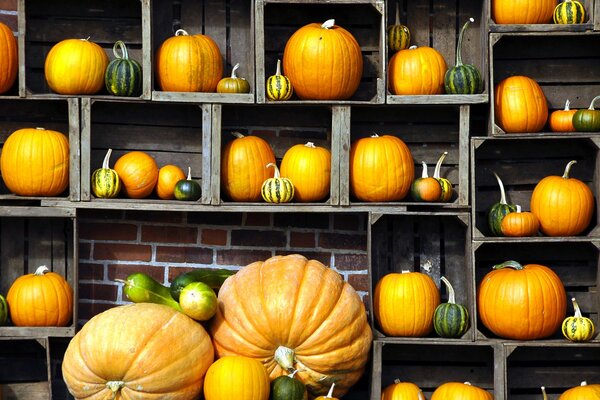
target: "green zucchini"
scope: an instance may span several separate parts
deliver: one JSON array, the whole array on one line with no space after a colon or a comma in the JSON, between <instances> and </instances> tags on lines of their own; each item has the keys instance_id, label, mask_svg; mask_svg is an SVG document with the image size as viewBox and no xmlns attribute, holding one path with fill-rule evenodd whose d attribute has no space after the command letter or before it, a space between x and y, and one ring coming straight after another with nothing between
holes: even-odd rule
<instances>
[{"instance_id":1,"label":"green zucchini","mask_svg":"<svg viewBox=\"0 0 600 400\"><path fill-rule=\"evenodd\" d=\"M184 287L193 282L203 282L209 286L217 292L223 283L229 276L234 275L236 271L224 269L204 268L199 268L188 272L180 274L171 282L170 289L170 294L173 299L177 301L179 300L180 294Z\"/></svg>"},{"instance_id":2,"label":"green zucchini","mask_svg":"<svg viewBox=\"0 0 600 400\"><path fill-rule=\"evenodd\" d=\"M183 312L178 302L171 295L169 288L161 284L149 275L141 272L130 274L125 280L115 279L116 281L124 284L124 293L129 300L135 303L153 303L165 305L173 308L178 311Z\"/></svg>"}]
</instances>

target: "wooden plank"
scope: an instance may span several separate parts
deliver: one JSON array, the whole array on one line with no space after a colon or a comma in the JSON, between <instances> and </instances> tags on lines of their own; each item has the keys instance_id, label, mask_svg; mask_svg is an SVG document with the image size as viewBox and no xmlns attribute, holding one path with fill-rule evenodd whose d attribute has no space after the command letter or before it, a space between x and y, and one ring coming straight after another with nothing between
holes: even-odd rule
<instances>
[{"instance_id":1,"label":"wooden plank","mask_svg":"<svg viewBox=\"0 0 600 400\"><path fill-rule=\"evenodd\" d=\"M25 219L21 218L9 219L11 220L4 219L0 220L0 246L2 265L2 274L0 274L0 288L2 293L7 293L14 280L27 273L24 262L25 246L23 239L25 235Z\"/></svg>"},{"instance_id":2,"label":"wooden plank","mask_svg":"<svg viewBox=\"0 0 600 400\"><path fill-rule=\"evenodd\" d=\"M462 22L458 24L456 16L458 1L454 0L438 0L433 3L432 37L431 39L432 47L442 54L448 67L453 66L455 61L458 25L462 26Z\"/></svg>"},{"instance_id":3,"label":"wooden plank","mask_svg":"<svg viewBox=\"0 0 600 400\"><path fill-rule=\"evenodd\" d=\"M201 170L202 172L202 187L201 204L211 204L211 188L212 172L213 154L212 142L213 134L212 130L213 116L213 107L208 104L201 105L202 115L202 158L201 156L202 164Z\"/></svg>"},{"instance_id":4,"label":"wooden plank","mask_svg":"<svg viewBox=\"0 0 600 400\"><path fill-rule=\"evenodd\" d=\"M80 129L79 100L71 97L68 101L68 119L69 123L68 136L70 152L69 153L69 197L68 195L70 201L79 201L81 197L81 191L80 184L81 180L80 173L80 155L79 151L80 147Z\"/></svg>"},{"instance_id":5,"label":"wooden plank","mask_svg":"<svg viewBox=\"0 0 600 400\"><path fill-rule=\"evenodd\" d=\"M239 62L240 67L238 76L244 77L250 83L250 93L256 93L254 53L255 53L254 37L254 10L251 2L244 0L230 0L229 26L229 41L226 59L231 67Z\"/></svg>"},{"instance_id":6,"label":"wooden plank","mask_svg":"<svg viewBox=\"0 0 600 400\"><path fill-rule=\"evenodd\" d=\"M211 127L212 146L211 147L212 151L211 160L211 177L210 184L211 204L216 205L220 204L221 200L220 175L221 167L220 163L223 146L221 142L222 134L221 135L222 129L222 105L213 105L211 111L212 115L210 127Z\"/></svg>"}]
</instances>

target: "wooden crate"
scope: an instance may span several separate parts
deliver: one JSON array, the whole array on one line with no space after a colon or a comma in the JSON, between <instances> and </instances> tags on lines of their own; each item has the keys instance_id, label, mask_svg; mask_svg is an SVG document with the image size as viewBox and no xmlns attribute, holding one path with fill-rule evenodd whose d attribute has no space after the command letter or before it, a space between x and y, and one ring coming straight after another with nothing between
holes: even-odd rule
<instances>
[{"instance_id":1,"label":"wooden crate","mask_svg":"<svg viewBox=\"0 0 600 400\"><path fill-rule=\"evenodd\" d=\"M51 398L52 391L49 376L49 362L48 358L49 346L49 340L43 337L26 339L20 338L0 338L0 399L35 400L46 400Z\"/></svg>"},{"instance_id":2,"label":"wooden crate","mask_svg":"<svg viewBox=\"0 0 600 400\"><path fill-rule=\"evenodd\" d=\"M508 136L492 138L472 137L471 177L472 191L473 237L477 239L491 236L487 218L489 208L500 200L500 191L493 172L497 173L503 182L508 202L521 205L524 211L529 211L531 195L536 184L545 177L551 175L562 176L566 165L571 160L578 161L571 169L570 177L579 179L589 185L596 198L600 192L599 161L597 154L600 147L600 138L594 136L560 135L552 136L530 136L518 139ZM579 236L596 237L600 236L598 225L598 202L596 202L596 211L589 228ZM516 238L520 241L548 240L548 237L535 237L533 238ZM509 238L499 238L504 241Z\"/></svg>"},{"instance_id":3,"label":"wooden crate","mask_svg":"<svg viewBox=\"0 0 600 400\"><path fill-rule=\"evenodd\" d=\"M600 58L596 51L600 44L600 32L575 33L571 32L559 32L551 34L539 32L528 33L490 33L490 81L492 85L490 96L490 134L497 136L507 134L496 124L494 105L495 86L501 81L509 76L522 75L532 78L541 86L548 103L549 112L558 109L563 109L566 99L570 100L571 109L588 108L592 100L600 92ZM550 129L546 126L540 134L548 133Z\"/></svg>"},{"instance_id":4,"label":"wooden crate","mask_svg":"<svg viewBox=\"0 0 600 400\"><path fill-rule=\"evenodd\" d=\"M77 202L80 197L79 159L78 154L80 136L79 129L79 100L74 98L52 99L13 99L0 97L0 147L4 144L9 135L19 129L40 127L61 132L68 138L70 149L69 187L65 192L55 197ZM4 202L31 201L43 199L43 197L30 197L18 196L11 193L1 180L0 182L0 201Z\"/></svg>"},{"instance_id":5,"label":"wooden crate","mask_svg":"<svg viewBox=\"0 0 600 400\"><path fill-rule=\"evenodd\" d=\"M463 63L475 65L481 73L484 83L483 93L474 95L394 95L387 91L386 103L391 104L463 104L484 103L488 102L488 92L487 85L488 79L487 63L488 65L487 48L488 39L487 30L487 22L481 0L453 1L441 0L413 0L409 1L387 1L386 27L395 24L396 7L400 7L400 22L409 28L411 35L411 45L434 47L443 56L449 69L455 65L456 51L459 31L469 18L474 18L475 22L469 27L464 36L462 55ZM393 55L388 48L386 61L390 59Z\"/></svg>"},{"instance_id":6,"label":"wooden crate","mask_svg":"<svg viewBox=\"0 0 600 400\"><path fill-rule=\"evenodd\" d=\"M210 132L211 110L210 105L146 102L119 102L89 99L82 99L81 177L82 201L93 201L101 208L103 203L110 206L121 208L135 207L140 203L150 203L154 209L164 209L182 202L175 200L161 200L154 193L146 199L125 199L123 192L118 199L96 199L91 190L91 175L95 169L100 168L104 157L109 147L113 150L110 163L111 168L119 157L130 151L144 151L154 158L159 168L168 164L178 165L187 175L188 166L192 168L192 179L199 181L202 189L202 198L193 204L208 204L210 197Z\"/></svg>"},{"instance_id":7,"label":"wooden crate","mask_svg":"<svg viewBox=\"0 0 600 400\"><path fill-rule=\"evenodd\" d=\"M257 103L269 102L265 94L265 83L268 77L275 74L277 59L283 59L283 51L288 40L295 31L307 24L317 22L322 23L334 17L337 25L342 26L354 36L361 47L363 58L363 75L358 90L350 99L341 101L323 101L311 100L301 101L295 95L288 102L345 104L350 103L385 103L385 36L384 23L385 5L383 0L330 0L326 2L315 0L256 0L256 69Z\"/></svg>"},{"instance_id":8,"label":"wooden crate","mask_svg":"<svg viewBox=\"0 0 600 400\"><path fill-rule=\"evenodd\" d=\"M351 108L350 135L343 135L340 157L341 172L340 187L341 204L356 207L369 207L369 209L392 206L412 210L421 210L434 207L441 208L454 208L467 206L469 201L468 167L470 106L449 105L427 106L418 105L406 106L395 105L374 107L356 106ZM415 177L420 177L422 170L421 160L427 163L429 176L433 175L436 162L444 151L449 152L441 168L441 176L450 180L453 184L454 195L449 202L440 202L430 203L414 201L409 194L403 199L397 202L379 203L361 202L351 196L349 177L349 157L352 143L359 139L373 134L397 136L406 143L412 153L415 165Z\"/></svg>"},{"instance_id":9,"label":"wooden crate","mask_svg":"<svg viewBox=\"0 0 600 400\"><path fill-rule=\"evenodd\" d=\"M202 34L210 36L217 43L222 55L224 66L224 76L230 76L232 68L237 63L241 63L236 76L245 78L249 82L251 90L249 94L228 94L189 92L176 92L162 91L154 79L152 89L152 98L157 100L170 101L194 102L233 103L254 103L256 88L255 84L254 55L254 18L252 1L243 0L164 0L152 2L152 47L154 55L165 40L173 36L178 29L184 29L190 34Z\"/></svg>"},{"instance_id":10,"label":"wooden crate","mask_svg":"<svg viewBox=\"0 0 600 400\"><path fill-rule=\"evenodd\" d=\"M401 338L387 337L379 328L374 317L373 293L379 280L389 273L399 273L404 270L426 273L432 278L438 287L443 286L439 278L444 275L451 283L455 291L456 302L467 306L471 319L471 328L459 339L445 339L449 343L474 340L474 301L470 263L470 224L468 212L449 214L418 213L384 214L370 214L369 246L370 262L369 275L371 292L370 311L372 327L376 338L383 338L387 341L442 341L434 331L428 338ZM442 302L447 301L447 291L442 289Z\"/></svg>"},{"instance_id":11,"label":"wooden crate","mask_svg":"<svg viewBox=\"0 0 600 400\"><path fill-rule=\"evenodd\" d=\"M56 96L47 85L44 74L44 62L49 51L57 43L65 39L79 38L83 39L87 38L103 47L111 60L115 58L112 50L115 42L120 39L126 44L130 57L142 64L143 80L143 88L141 98L150 98L151 59L150 54L150 17L149 0L69 0L57 2L51 2L43 0L19 0L19 43L20 77L19 89L21 96L46 95ZM97 96L113 97L103 89Z\"/></svg>"}]
</instances>

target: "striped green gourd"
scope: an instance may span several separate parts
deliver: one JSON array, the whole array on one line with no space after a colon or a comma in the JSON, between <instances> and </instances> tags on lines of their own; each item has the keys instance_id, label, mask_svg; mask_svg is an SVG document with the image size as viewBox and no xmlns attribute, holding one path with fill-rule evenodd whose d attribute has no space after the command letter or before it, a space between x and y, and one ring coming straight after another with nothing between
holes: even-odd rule
<instances>
[{"instance_id":1,"label":"striped green gourd","mask_svg":"<svg viewBox=\"0 0 600 400\"><path fill-rule=\"evenodd\" d=\"M290 201L293 199L295 190L291 180L288 178L281 178L278 167L274 163L270 163L265 167L274 167L275 170L274 177L266 179L262 185L261 190L262 199L269 203L285 203Z\"/></svg>"},{"instance_id":2,"label":"striped green gourd","mask_svg":"<svg viewBox=\"0 0 600 400\"><path fill-rule=\"evenodd\" d=\"M451 182L446 178L441 177L441 166L444 160L448 153L447 151L444 151L438 160L435 167L433 177L438 181L440 185L442 190L440 198L440 202L448 202L452 198L453 192L453 186Z\"/></svg>"},{"instance_id":3,"label":"striped green gourd","mask_svg":"<svg viewBox=\"0 0 600 400\"><path fill-rule=\"evenodd\" d=\"M587 18L586 11L584 6L581 2L574 0L565 0L565 1L557 5L554 10L553 15L553 20L555 24L580 24L585 22Z\"/></svg>"},{"instance_id":4,"label":"striped green gourd","mask_svg":"<svg viewBox=\"0 0 600 400\"><path fill-rule=\"evenodd\" d=\"M483 88L482 76L479 70L473 64L463 64L462 59L462 45L464 34L470 23L474 22L474 18L470 18L463 26L460 31L457 45L456 54L455 66L446 71L444 79L445 90L447 94L477 94L482 92Z\"/></svg>"},{"instance_id":5,"label":"striped green gourd","mask_svg":"<svg viewBox=\"0 0 600 400\"><path fill-rule=\"evenodd\" d=\"M308 397L306 386L300 381L293 376L298 372L295 369L290 375L283 375L276 378L271 382L270 400L306 400Z\"/></svg>"},{"instance_id":6,"label":"striped green gourd","mask_svg":"<svg viewBox=\"0 0 600 400\"><path fill-rule=\"evenodd\" d=\"M4 296L0 294L0 325L4 325L7 322L9 313L8 308L7 302Z\"/></svg>"},{"instance_id":7,"label":"striped green gourd","mask_svg":"<svg viewBox=\"0 0 600 400\"><path fill-rule=\"evenodd\" d=\"M113 47L113 52L115 59L110 62L105 73L105 85L109 93L116 96L139 96L141 93L141 84L142 70L140 65L136 60L129 58L127 49L123 41L117 41ZM120 49L122 54L118 54Z\"/></svg>"},{"instance_id":8,"label":"striped green gourd","mask_svg":"<svg viewBox=\"0 0 600 400\"><path fill-rule=\"evenodd\" d=\"M399 2L396 2L396 8L395 23L387 27L388 46L391 52L396 52L408 48L410 44L411 36L410 31L407 26L401 24L400 19L400 7Z\"/></svg>"},{"instance_id":9,"label":"striped green gourd","mask_svg":"<svg viewBox=\"0 0 600 400\"><path fill-rule=\"evenodd\" d=\"M112 149L108 149L108 150L103 161L102 167L94 171L91 178L91 185L94 195L99 198L114 198L119 194L121 186L121 181L117 172L109 167L109 160L111 155Z\"/></svg>"},{"instance_id":10,"label":"striped green gourd","mask_svg":"<svg viewBox=\"0 0 600 400\"><path fill-rule=\"evenodd\" d=\"M511 212L516 212L517 208L516 205L507 203L505 191L503 183L498 175L494 171L494 176L496 177L498 184L500 188L501 197L499 202L494 204L490 208L488 212L488 224L491 231L492 235L497 236L503 236L501 228L501 224L502 220L505 216Z\"/></svg>"},{"instance_id":11,"label":"striped green gourd","mask_svg":"<svg viewBox=\"0 0 600 400\"><path fill-rule=\"evenodd\" d=\"M438 335L444 338L460 338L469 328L469 314L467 308L464 306L455 302L455 293L453 288L448 279L442 276L440 280L445 284L448 291L448 302L439 304L435 310L433 320L435 330Z\"/></svg>"},{"instance_id":12,"label":"striped green gourd","mask_svg":"<svg viewBox=\"0 0 600 400\"><path fill-rule=\"evenodd\" d=\"M269 100L278 101L282 101L289 100L292 96L293 92L293 88L289 78L281 74L281 61L278 59L277 63L276 74L271 76L267 79L266 86L266 95Z\"/></svg>"}]
</instances>

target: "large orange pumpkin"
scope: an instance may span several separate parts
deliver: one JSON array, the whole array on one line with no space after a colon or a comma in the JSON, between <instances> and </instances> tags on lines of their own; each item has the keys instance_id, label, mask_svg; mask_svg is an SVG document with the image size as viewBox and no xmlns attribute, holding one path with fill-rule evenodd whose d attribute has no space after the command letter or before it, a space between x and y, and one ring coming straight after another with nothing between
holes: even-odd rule
<instances>
[{"instance_id":1,"label":"large orange pumpkin","mask_svg":"<svg viewBox=\"0 0 600 400\"><path fill-rule=\"evenodd\" d=\"M17 41L11 29L6 25L0 22L0 95L11 89L17 77L18 65L18 60Z\"/></svg>"},{"instance_id":2,"label":"large orange pumpkin","mask_svg":"<svg viewBox=\"0 0 600 400\"><path fill-rule=\"evenodd\" d=\"M341 100L350 98L357 90L362 76L363 68L362 52L358 43L352 34L343 28L336 25L334 20L329 20L322 24L312 23L297 30L290 38L286 44L283 57L283 66L285 74L291 81L294 91L300 99L321 100Z\"/></svg>"},{"instance_id":3,"label":"large orange pumpkin","mask_svg":"<svg viewBox=\"0 0 600 400\"><path fill-rule=\"evenodd\" d=\"M492 0L492 16L496 24L543 24L552 22L553 12L558 2L557 0Z\"/></svg>"},{"instance_id":4,"label":"large orange pumpkin","mask_svg":"<svg viewBox=\"0 0 600 400\"><path fill-rule=\"evenodd\" d=\"M316 146L311 142L295 145L286 151L283 157L280 168L282 177L290 179L294 186L294 200L300 202L320 201L326 197L330 191L331 165L331 154L329 150L323 147Z\"/></svg>"},{"instance_id":5,"label":"large orange pumpkin","mask_svg":"<svg viewBox=\"0 0 600 400\"><path fill-rule=\"evenodd\" d=\"M559 398L559 400L600 400L600 384L588 384L585 380L578 386L572 387L564 392Z\"/></svg>"},{"instance_id":6,"label":"large orange pumpkin","mask_svg":"<svg viewBox=\"0 0 600 400\"><path fill-rule=\"evenodd\" d=\"M299 372L294 376L305 383L310 394L314 396L326 394L335 381L335 398L347 392L363 373L369 356L372 337L364 305L356 292L338 273L315 260L309 260L298 254L285 256L276 256L264 261L255 262L243 268L224 282L218 293L219 306L210 326L217 356L240 355L255 358L263 362L272 380L295 369Z\"/></svg>"},{"instance_id":7,"label":"large orange pumpkin","mask_svg":"<svg viewBox=\"0 0 600 400\"><path fill-rule=\"evenodd\" d=\"M444 93L444 79L447 69L447 65L443 57L438 51L433 48L426 46L419 47L412 46L408 49L400 50L392 56L389 62L388 69L388 84L390 92L395 95L431 95Z\"/></svg>"},{"instance_id":8,"label":"large orange pumpkin","mask_svg":"<svg viewBox=\"0 0 600 400\"><path fill-rule=\"evenodd\" d=\"M148 197L153 191L156 185L158 178L159 169L153 157L146 153L141 151L131 151L121 156L115 163L114 168L122 182L122 187L127 197L136 199Z\"/></svg>"},{"instance_id":9,"label":"large orange pumpkin","mask_svg":"<svg viewBox=\"0 0 600 400\"><path fill-rule=\"evenodd\" d=\"M376 202L397 201L403 199L408 193L414 178L414 162L409 147L398 137L387 135L379 136L375 134L370 137L360 139L352 143L350 154L349 181L351 194L356 197L359 201Z\"/></svg>"},{"instance_id":10,"label":"large orange pumpkin","mask_svg":"<svg viewBox=\"0 0 600 400\"><path fill-rule=\"evenodd\" d=\"M270 392L270 383L269 376L264 366L259 360L252 358L240 356L225 356L214 362L209 368L206 374L204 384L204 400L268 400Z\"/></svg>"},{"instance_id":11,"label":"large orange pumpkin","mask_svg":"<svg viewBox=\"0 0 600 400\"><path fill-rule=\"evenodd\" d=\"M62 366L63 378L70 393L77 399L166 399L193 400L199 398L202 391L204 377L214 357L211 339L201 324L168 306L150 303L135 303L109 309L91 318L70 342L64 355Z\"/></svg>"},{"instance_id":12,"label":"large orange pumpkin","mask_svg":"<svg viewBox=\"0 0 600 400\"><path fill-rule=\"evenodd\" d=\"M555 333L561 326L566 314L566 293L563 285L556 273L546 266L535 264L522 265L514 261L508 261L498 265L484 277L479 286L477 297L477 301L479 316L483 324L496 335L503 338L518 340L531 340L545 338Z\"/></svg>"},{"instance_id":13,"label":"large orange pumpkin","mask_svg":"<svg viewBox=\"0 0 600 400\"><path fill-rule=\"evenodd\" d=\"M61 194L67 187L69 183L69 143L67 137L60 132L38 128L25 128L13 132L4 143L0 157L0 168L2 172L2 177L8 189L15 194L25 196L55 196Z\"/></svg>"},{"instance_id":14,"label":"large orange pumpkin","mask_svg":"<svg viewBox=\"0 0 600 400\"><path fill-rule=\"evenodd\" d=\"M175 35L164 41L156 53L156 77L158 86L164 91L187 92L215 92L218 83L223 76L223 62L220 50L216 42L210 37L206 35L190 35L185 31L181 29L176 31Z\"/></svg>"},{"instance_id":15,"label":"large orange pumpkin","mask_svg":"<svg viewBox=\"0 0 600 400\"><path fill-rule=\"evenodd\" d=\"M463 383L459 382L446 382L438 387L432 394L431 400L462 400L466 399L471 400L493 400L494 398L492 394L482 388L472 385L468 382Z\"/></svg>"},{"instance_id":16,"label":"large orange pumpkin","mask_svg":"<svg viewBox=\"0 0 600 400\"><path fill-rule=\"evenodd\" d=\"M583 182L575 178L569 178L570 168L577 161L573 160L568 163L562 176L548 176L539 181L532 193L530 205L531 210L539 220L541 232L549 236L572 236L580 234L589 226L594 210L594 196L590 188Z\"/></svg>"},{"instance_id":17,"label":"large orange pumpkin","mask_svg":"<svg viewBox=\"0 0 600 400\"><path fill-rule=\"evenodd\" d=\"M548 118L548 108L545 96L541 88L535 80L525 76L511 76L501 81L495 88L494 107L496 124L507 133L538 132L544 127Z\"/></svg>"}]
</instances>

